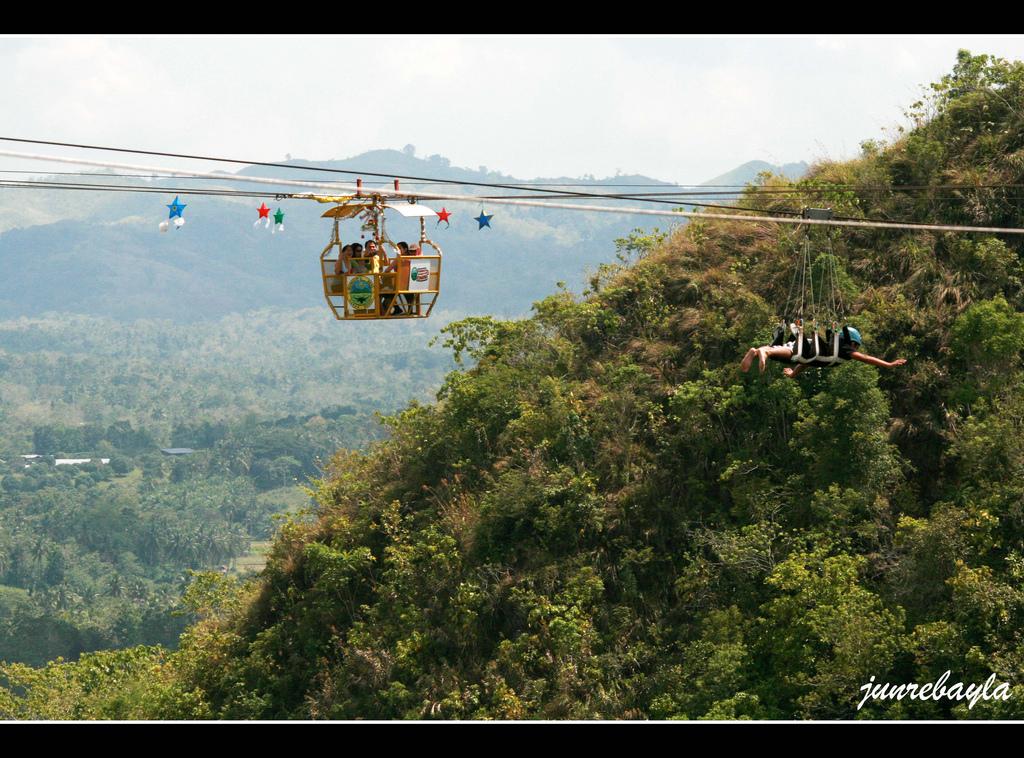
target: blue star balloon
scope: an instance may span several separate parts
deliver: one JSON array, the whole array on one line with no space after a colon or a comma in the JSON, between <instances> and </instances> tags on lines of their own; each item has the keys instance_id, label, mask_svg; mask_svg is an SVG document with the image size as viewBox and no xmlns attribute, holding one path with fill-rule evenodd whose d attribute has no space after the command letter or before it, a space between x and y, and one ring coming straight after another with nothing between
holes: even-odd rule
<instances>
[{"instance_id":1,"label":"blue star balloon","mask_svg":"<svg viewBox=\"0 0 1024 758\"><path fill-rule=\"evenodd\" d=\"M172 203L166 206L169 208L169 214L168 218L171 219L177 217L182 218L182 213L186 205L179 202L179 198L177 195Z\"/></svg>"},{"instance_id":2,"label":"blue star balloon","mask_svg":"<svg viewBox=\"0 0 1024 758\"><path fill-rule=\"evenodd\" d=\"M485 227L490 227L490 219L493 218L493 214L489 215L485 215L484 211L482 209L480 216L474 218L478 221L479 225L478 229L481 229Z\"/></svg>"}]
</instances>

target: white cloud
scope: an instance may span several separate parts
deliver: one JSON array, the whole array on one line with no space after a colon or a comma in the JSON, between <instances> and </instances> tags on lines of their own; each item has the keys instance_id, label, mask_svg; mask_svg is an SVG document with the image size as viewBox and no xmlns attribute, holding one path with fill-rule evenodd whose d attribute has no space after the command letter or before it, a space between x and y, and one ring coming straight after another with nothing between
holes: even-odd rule
<instances>
[{"instance_id":1,"label":"white cloud","mask_svg":"<svg viewBox=\"0 0 1024 758\"><path fill-rule=\"evenodd\" d=\"M896 122L919 88L950 70L958 47L1024 58L1024 37L843 36L755 38L462 37L432 36L325 37L111 38L75 37L0 40L0 65L4 65L9 102L18 105L0 112L0 131L6 134L258 159L347 157L366 150L416 144L419 154L442 153L456 165L486 166L521 177L640 172L666 179L700 181L756 157L784 163L823 154L842 159L883 126Z\"/></svg>"},{"instance_id":2,"label":"white cloud","mask_svg":"<svg viewBox=\"0 0 1024 758\"><path fill-rule=\"evenodd\" d=\"M850 46L849 39L844 37L831 35L830 36L820 37L815 40L815 45L819 48L826 50L838 52L848 50Z\"/></svg>"},{"instance_id":3,"label":"white cloud","mask_svg":"<svg viewBox=\"0 0 1024 758\"><path fill-rule=\"evenodd\" d=\"M181 87L159 66L140 51L102 38L75 37L44 40L20 48L7 68L6 84L12 101L22 106L7 112L3 118L8 129L23 125L47 135L59 133L64 139L91 132L127 132L139 126L152 127L157 114L171 101L181 101Z\"/></svg>"}]
</instances>

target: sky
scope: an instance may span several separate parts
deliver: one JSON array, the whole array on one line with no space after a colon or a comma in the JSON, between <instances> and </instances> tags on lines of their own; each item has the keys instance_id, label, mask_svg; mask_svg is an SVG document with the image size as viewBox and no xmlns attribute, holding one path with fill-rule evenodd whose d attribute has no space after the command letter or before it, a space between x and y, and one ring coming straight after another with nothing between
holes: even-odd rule
<instances>
[{"instance_id":1,"label":"sky","mask_svg":"<svg viewBox=\"0 0 1024 758\"><path fill-rule=\"evenodd\" d=\"M755 158L775 163L855 158L861 142L905 122L903 112L927 85L952 69L958 48L1024 60L1024 36L951 35L714 37L502 36L408 36L0 37L0 66L5 73L6 107L0 111L0 135L271 161L292 157L316 160L351 157L367 150L415 145L417 156L444 155L456 166L485 167L520 178L631 174L684 183L702 182ZM55 153L51 148L5 144L0 148ZM126 162L162 164L153 158L123 157ZM0 157L0 167L24 166ZM211 165L189 164L187 168L209 170Z\"/></svg>"}]
</instances>

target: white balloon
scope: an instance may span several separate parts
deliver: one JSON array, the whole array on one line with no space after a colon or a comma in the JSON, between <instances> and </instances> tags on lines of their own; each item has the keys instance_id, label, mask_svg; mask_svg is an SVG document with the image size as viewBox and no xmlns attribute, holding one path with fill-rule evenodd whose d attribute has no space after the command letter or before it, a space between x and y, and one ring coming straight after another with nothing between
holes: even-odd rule
<instances>
[{"instance_id":1,"label":"white balloon","mask_svg":"<svg viewBox=\"0 0 1024 758\"><path fill-rule=\"evenodd\" d=\"M164 221L159 224L159 229L161 233L165 233L169 230L169 225L168 221Z\"/></svg>"},{"instance_id":2,"label":"white balloon","mask_svg":"<svg viewBox=\"0 0 1024 758\"><path fill-rule=\"evenodd\" d=\"M183 226L185 224L185 220L181 217L180 216L175 218L174 222L175 226L179 228Z\"/></svg>"}]
</instances>

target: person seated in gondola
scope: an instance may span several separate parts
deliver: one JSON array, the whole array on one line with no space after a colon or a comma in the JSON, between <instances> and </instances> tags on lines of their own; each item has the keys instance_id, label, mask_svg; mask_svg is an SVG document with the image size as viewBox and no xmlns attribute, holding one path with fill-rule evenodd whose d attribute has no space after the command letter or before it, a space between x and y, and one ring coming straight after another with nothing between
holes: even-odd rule
<instances>
[{"instance_id":1,"label":"person seated in gondola","mask_svg":"<svg viewBox=\"0 0 1024 758\"><path fill-rule=\"evenodd\" d=\"M389 261L386 254L377 243L375 240L371 239L366 243L365 256L372 259L376 258L375 262L371 261L374 272L385 271Z\"/></svg>"},{"instance_id":2,"label":"person seated in gondola","mask_svg":"<svg viewBox=\"0 0 1024 758\"><path fill-rule=\"evenodd\" d=\"M410 312L415 313L419 313L420 305L420 294L409 294L407 297ZM408 251L406 254L410 256L418 256L422 255L422 251L419 245L414 243L414 244L408 246Z\"/></svg>"},{"instance_id":3,"label":"person seated in gondola","mask_svg":"<svg viewBox=\"0 0 1024 758\"><path fill-rule=\"evenodd\" d=\"M349 266L350 266L349 273L356 274L364 274L371 273L371 267L369 261L363 260L364 256L362 243L353 243L350 247Z\"/></svg>"},{"instance_id":4,"label":"person seated in gondola","mask_svg":"<svg viewBox=\"0 0 1024 758\"><path fill-rule=\"evenodd\" d=\"M402 315L409 312L409 296L404 294L398 294L395 298L391 311L391 315ZM397 242L398 255L393 259L385 270L388 272L398 272L398 257L409 255L409 247L408 243L404 241Z\"/></svg>"},{"instance_id":5,"label":"person seated in gondola","mask_svg":"<svg viewBox=\"0 0 1024 758\"><path fill-rule=\"evenodd\" d=\"M906 359L900 358L890 362L861 352L861 335L857 329L847 326L842 329L839 335L837 359L832 358L833 336L830 332L824 339L818 338L817 351L813 334L809 337L804 334L802 346L798 346L796 336L784 344L775 344L749 348L741 363L741 371L748 372L756 356L758 360L761 373L765 372L767 360L790 362L799 354L805 358L818 357L807 362L798 362L796 366L786 367L783 374L793 379L810 366L828 367L847 360L856 360L872 365L885 368L892 368L906 364Z\"/></svg>"},{"instance_id":6,"label":"person seated in gondola","mask_svg":"<svg viewBox=\"0 0 1024 758\"><path fill-rule=\"evenodd\" d=\"M344 275L350 273L351 269L351 245L344 245L341 250L333 268L334 276L329 278L329 288L332 293L339 293L344 291Z\"/></svg>"},{"instance_id":7,"label":"person seated in gondola","mask_svg":"<svg viewBox=\"0 0 1024 758\"><path fill-rule=\"evenodd\" d=\"M397 260L391 261L384 250L375 240L371 239L366 244L365 256L370 260L366 261L370 269L367 273L374 273L379 274L379 285L381 293L381 312L391 315L398 315L402 312L397 301L398 296L394 294L396 286L396 276Z\"/></svg>"},{"instance_id":8,"label":"person seated in gondola","mask_svg":"<svg viewBox=\"0 0 1024 758\"><path fill-rule=\"evenodd\" d=\"M416 294L399 294L394 298L392 307L390 311L391 315L413 314L418 313L420 296ZM388 272L398 272L398 257L417 256L421 254L419 247L410 245L404 241L397 242L398 254L383 271Z\"/></svg>"},{"instance_id":9,"label":"person seated in gondola","mask_svg":"<svg viewBox=\"0 0 1024 758\"><path fill-rule=\"evenodd\" d=\"M339 276L349 272L351 264L349 259L351 258L352 244L343 246L339 255L335 262L334 271L335 275Z\"/></svg>"}]
</instances>

